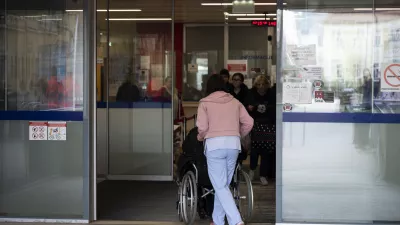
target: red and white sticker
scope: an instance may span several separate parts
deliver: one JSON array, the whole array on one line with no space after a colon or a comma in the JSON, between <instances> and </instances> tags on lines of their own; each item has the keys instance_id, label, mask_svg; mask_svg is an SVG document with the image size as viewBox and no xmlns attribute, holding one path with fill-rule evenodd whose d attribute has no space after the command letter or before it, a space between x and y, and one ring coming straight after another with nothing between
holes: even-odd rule
<instances>
[{"instance_id":1,"label":"red and white sticker","mask_svg":"<svg viewBox=\"0 0 400 225\"><path fill-rule=\"evenodd\" d=\"M400 92L400 64L390 64L386 66L383 75L383 79L381 79L381 92Z\"/></svg>"},{"instance_id":2,"label":"red and white sticker","mask_svg":"<svg viewBox=\"0 0 400 225\"><path fill-rule=\"evenodd\" d=\"M66 122L60 122L56 121L58 122L48 122L48 140L55 141L66 141L67 137L67 126Z\"/></svg>"},{"instance_id":3,"label":"red and white sticker","mask_svg":"<svg viewBox=\"0 0 400 225\"><path fill-rule=\"evenodd\" d=\"M47 140L47 130L48 124L47 122L35 121L30 121L29 124L29 140L33 140L38 141L43 140Z\"/></svg>"},{"instance_id":4,"label":"red and white sticker","mask_svg":"<svg viewBox=\"0 0 400 225\"><path fill-rule=\"evenodd\" d=\"M293 108L291 104L289 103L285 103L283 106L283 110L284 112L288 112L292 111Z\"/></svg>"}]
</instances>

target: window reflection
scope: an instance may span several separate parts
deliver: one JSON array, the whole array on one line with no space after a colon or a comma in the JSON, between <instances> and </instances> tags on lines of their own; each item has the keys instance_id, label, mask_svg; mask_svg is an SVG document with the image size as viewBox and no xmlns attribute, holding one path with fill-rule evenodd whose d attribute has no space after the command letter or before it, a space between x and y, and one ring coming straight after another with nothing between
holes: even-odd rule
<instances>
[{"instance_id":1,"label":"window reflection","mask_svg":"<svg viewBox=\"0 0 400 225\"><path fill-rule=\"evenodd\" d=\"M186 53L184 56L185 72L183 78L183 84L182 97L184 101L198 101L204 96L205 86L207 79L210 74L218 73L224 66L223 50L224 46L224 29L223 25L215 26L202 26L189 26L185 27L185 38L186 36L185 45Z\"/></svg>"},{"instance_id":2,"label":"window reflection","mask_svg":"<svg viewBox=\"0 0 400 225\"><path fill-rule=\"evenodd\" d=\"M400 42L397 38L400 28L397 24L399 17L392 12L379 12L375 13L362 11L354 13L330 12L322 11L306 12L302 10L283 10L283 17L283 47L285 54L283 65L283 78L285 82L302 82L313 83L317 80L321 80L324 84L322 88L308 90L308 94L313 96L313 100L308 105L300 104L296 102L284 102L294 104L293 111L303 111L306 107L308 112L358 112L391 113L397 113L400 97L395 87L392 92L390 88L383 89L382 77L386 68L391 64L397 63L399 55L397 50ZM329 105L317 103L314 91L333 92L336 100ZM321 74L305 72L312 67L322 68Z\"/></svg>"},{"instance_id":3,"label":"window reflection","mask_svg":"<svg viewBox=\"0 0 400 225\"><path fill-rule=\"evenodd\" d=\"M21 110L25 111L38 110L82 110L83 56L82 12L66 12L62 10L57 11L39 10L29 10L25 11L9 9L6 15L2 15L2 23L4 27L1 31L2 42L7 48L1 48L1 68L2 74L0 78L0 110Z\"/></svg>"}]
</instances>

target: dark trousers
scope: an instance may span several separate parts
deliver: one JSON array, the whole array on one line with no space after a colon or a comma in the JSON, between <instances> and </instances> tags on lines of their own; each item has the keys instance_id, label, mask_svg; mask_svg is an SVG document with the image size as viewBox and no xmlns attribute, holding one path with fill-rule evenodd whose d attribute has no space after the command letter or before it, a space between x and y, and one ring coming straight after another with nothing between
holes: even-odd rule
<instances>
[{"instance_id":1,"label":"dark trousers","mask_svg":"<svg viewBox=\"0 0 400 225\"><path fill-rule=\"evenodd\" d=\"M276 153L274 152L268 152L264 149L252 149L250 155L250 167L251 171L256 169L258 165L258 161L259 157L261 157L260 168L260 176L265 177L271 178L275 178L276 176Z\"/></svg>"},{"instance_id":2,"label":"dark trousers","mask_svg":"<svg viewBox=\"0 0 400 225\"><path fill-rule=\"evenodd\" d=\"M252 131L251 138L252 140L250 158L250 166L251 170L256 170L258 163L258 158L261 157L260 170L260 176L265 177L274 178L276 177L275 173L276 169L276 138L275 125L267 123L255 123Z\"/></svg>"}]
</instances>

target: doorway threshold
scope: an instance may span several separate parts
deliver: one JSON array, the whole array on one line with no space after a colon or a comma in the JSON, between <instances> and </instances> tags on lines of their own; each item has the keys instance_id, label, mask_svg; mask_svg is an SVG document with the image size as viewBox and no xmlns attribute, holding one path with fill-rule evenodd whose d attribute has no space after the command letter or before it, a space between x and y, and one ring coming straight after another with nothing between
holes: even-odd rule
<instances>
[{"instance_id":1,"label":"doorway threshold","mask_svg":"<svg viewBox=\"0 0 400 225\"><path fill-rule=\"evenodd\" d=\"M114 220L98 220L93 222L90 224L101 225L181 225L185 224L181 222L172 222L164 221L166 222L158 221L132 221ZM195 221L194 225L209 225L210 223L210 221L206 220L202 220L200 221ZM274 223L248 223L245 225L272 225L276 223Z\"/></svg>"}]
</instances>

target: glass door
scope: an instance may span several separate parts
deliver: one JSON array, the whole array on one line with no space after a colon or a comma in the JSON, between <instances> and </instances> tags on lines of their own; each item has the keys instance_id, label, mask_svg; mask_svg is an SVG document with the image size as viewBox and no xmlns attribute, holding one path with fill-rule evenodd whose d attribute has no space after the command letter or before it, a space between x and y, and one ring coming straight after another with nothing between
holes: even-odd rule
<instances>
[{"instance_id":1,"label":"glass door","mask_svg":"<svg viewBox=\"0 0 400 225\"><path fill-rule=\"evenodd\" d=\"M172 102L176 93L172 86L174 78L173 71L172 13L172 3L163 1L163 12L151 13L153 3L138 5L131 1L105 0L98 0L98 64L101 72L98 76L101 81L98 87L101 93L98 93L98 125L99 129L98 138L99 154L98 158L101 162L101 169L108 179L129 180L172 180L173 165L172 160L172 137L174 108Z\"/></svg>"}]
</instances>

